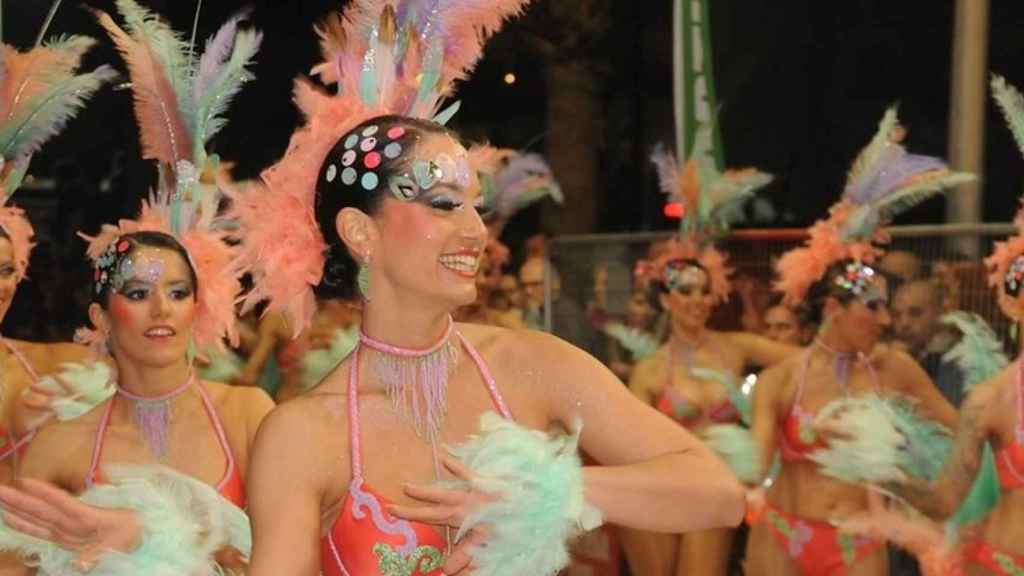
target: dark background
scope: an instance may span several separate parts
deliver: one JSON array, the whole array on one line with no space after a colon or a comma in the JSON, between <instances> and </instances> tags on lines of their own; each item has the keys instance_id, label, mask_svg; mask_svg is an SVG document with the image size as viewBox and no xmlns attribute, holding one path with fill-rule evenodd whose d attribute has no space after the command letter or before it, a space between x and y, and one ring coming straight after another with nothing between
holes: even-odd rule
<instances>
[{"instance_id":1,"label":"dark background","mask_svg":"<svg viewBox=\"0 0 1024 576\"><path fill-rule=\"evenodd\" d=\"M715 81L728 166L756 166L777 176L765 194L777 210L774 226L804 226L815 220L837 198L849 162L872 134L887 104L900 102L901 119L911 128L907 146L914 152L944 156L947 148L950 68L954 3L950 0L866 0L845 2L741 0L711 0ZM154 181L155 168L141 161L128 90L107 89L32 161L31 175L56 179L56 192L26 188L14 200L29 209L42 242L5 326L29 326L40 317L67 319L48 335L63 338L82 317L84 297L72 295L86 281L82 245L73 235L79 230L92 232L103 222L133 215ZM673 226L661 216L662 198L647 158L653 144L673 138L671 98L671 2L667 0L578 0L602 12L608 24L570 56L583 61L596 78L597 138L586 144L597 151L598 167L591 199L596 205L598 232L663 229ZM227 127L216 137L210 150L237 164L235 177L252 177L282 154L299 117L290 100L291 81L319 60L312 25L344 2L320 0L257 1L205 0L197 34L203 41L235 10L251 5L253 24L265 33L254 71L257 77L235 100ZM545 3L577 0L537 0L524 18L513 22L492 41L475 74L458 92L464 104L454 124L468 138L543 152L549 141L545 113L549 91L545 60L532 47L531 36L561 37L573 27L537 16ZM987 221L1008 221L1016 207L1024 162L992 101L988 102L984 216ZM1024 2L991 0L989 68L1024 86ZM112 1L69 1L64 2L48 34L89 34L100 40L83 67L112 63L123 71L123 64L86 7L113 11ZM3 42L25 49L31 46L51 3L45 0L8 0L3 3ZM191 29L196 3L186 0L148 0L143 3L186 33ZM559 233L539 214L553 206L530 208L514 220L505 239L512 245L533 232ZM901 217L900 222L941 222L944 200L935 199ZM512 71L519 81L509 87L501 79ZM43 289L54 284L68 289Z\"/></svg>"}]
</instances>

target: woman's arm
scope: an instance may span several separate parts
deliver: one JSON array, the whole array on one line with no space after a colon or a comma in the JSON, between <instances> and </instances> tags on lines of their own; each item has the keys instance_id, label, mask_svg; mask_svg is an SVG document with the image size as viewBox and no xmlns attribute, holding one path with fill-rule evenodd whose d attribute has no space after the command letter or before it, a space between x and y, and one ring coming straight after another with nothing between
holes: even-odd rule
<instances>
[{"instance_id":1,"label":"woman's arm","mask_svg":"<svg viewBox=\"0 0 1024 576\"><path fill-rule=\"evenodd\" d=\"M762 477L769 472L777 449L777 435L782 403L780 398L792 373L789 363L771 367L761 372L753 392L751 432L758 450L758 468Z\"/></svg>"},{"instance_id":2,"label":"woman's arm","mask_svg":"<svg viewBox=\"0 0 1024 576\"><path fill-rule=\"evenodd\" d=\"M559 339L539 333L527 333L522 336L525 352L541 375L542 394L548 404L551 420L570 430L582 422L580 448L602 465L585 467L584 477L587 500L599 509L606 521L634 528L673 533L737 525L743 516L744 498L742 487L723 462L692 434L631 395L613 374L591 356Z\"/></svg>"},{"instance_id":3,"label":"woman's arm","mask_svg":"<svg viewBox=\"0 0 1024 576\"><path fill-rule=\"evenodd\" d=\"M261 319L258 329L258 340L248 357L247 361L238 378L239 382L246 385L255 386L267 362L275 351L281 338L286 330L283 317L279 314L269 313Z\"/></svg>"},{"instance_id":4,"label":"woman's arm","mask_svg":"<svg viewBox=\"0 0 1024 576\"><path fill-rule=\"evenodd\" d=\"M800 351L800 347L780 343L758 335L744 332L734 332L726 334L734 346L743 354L744 362L763 367L772 366L786 359Z\"/></svg>"},{"instance_id":5,"label":"woman's arm","mask_svg":"<svg viewBox=\"0 0 1024 576\"><path fill-rule=\"evenodd\" d=\"M331 476L324 470L326 462L335 463L337 459L323 457L324 445L317 445L316 439L321 437L316 426L303 410L309 408L303 402L278 406L265 418L257 434L247 478L249 512L253 533L253 547L248 576L277 576L283 574L299 576L317 576L320 572L319 546L322 491L321 486Z\"/></svg>"},{"instance_id":6,"label":"woman's arm","mask_svg":"<svg viewBox=\"0 0 1024 576\"><path fill-rule=\"evenodd\" d=\"M992 379L976 386L963 404L953 443L953 448L939 477L932 483L919 479L912 479L906 483L892 483L885 487L905 499L913 506L933 518L943 519L953 514L971 489L981 464L982 450L985 441L993 432L991 417L994 408L1001 400L999 392L1001 383L1006 381L1006 371Z\"/></svg>"}]
</instances>

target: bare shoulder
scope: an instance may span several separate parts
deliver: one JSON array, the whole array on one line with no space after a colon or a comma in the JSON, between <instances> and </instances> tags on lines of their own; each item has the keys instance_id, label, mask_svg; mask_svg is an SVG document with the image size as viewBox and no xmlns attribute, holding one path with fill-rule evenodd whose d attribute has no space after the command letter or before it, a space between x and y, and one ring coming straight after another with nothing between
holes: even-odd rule
<instances>
[{"instance_id":1,"label":"bare shoulder","mask_svg":"<svg viewBox=\"0 0 1024 576\"><path fill-rule=\"evenodd\" d=\"M68 489L74 488L72 479L84 477L96 438L97 430L111 400L107 399L79 418L66 421L51 421L39 427L27 447L21 462L21 472L24 476L43 479L55 482Z\"/></svg>"},{"instance_id":2,"label":"bare shoulder","mask_svg":"<svg viewBox=\"0 0 1024 576\"><path fill-rule=\"evenodd\" d=\"M758 375L756 389L762 395L767 393L778 402L785 403L794 392L796 387L795 377L798 373L798 368L803 359L803 354L797 354L762 370Z\"/></svg>"},{"instance_id":3,"label":"bare shoulder","mask_svg":"<svg viewBox=\"0 0 1024 576\"><path fill-rule=\"evenodd\" d=\"M210 395L211 399L218 408L223 407L246 413L251 412L269 412L273 407L273 402L263 389L253 386L236 386L213 381L203 380L202 384Z\"/></svg>"},{"instance_id":4,"label":"bare shoulder","mask_svg":"<svg viewBox=\"0 0 1024 576\"><path fill-rule=\"evenodd\" d=\"M894 346L884 345L872 355L872 359L879 368L883 370L901 371L901 372L922 370L917 362L905 351Z\"/></svg>"},{"instance_id":5,"label":"bare shoulder","mask_svg":"<svg viewBox=\"0 0 1024 576\"><path fill-rule=\"evenodd\" d=\"M262 421L256 434L251 474L268 474L274 477L284 474L304 477L300 483L315 486L318 492L334 499L337 495L331 496L332 488L348 486L348 436L345 432L348 426L346 398L340 395L325 395L316 393L297 397L274 407Z\"/></svg>"},{"instance_id":6,"label":"bare shoulder","mask_svg":"<svg viewBox=\"0 0 1024 576\"><path fill-rule=\"evenodd\" d=\"M474 324L459 324L458 329L482 355L486 356L488 360L494 358L503 363L520 366L525 362L533 364L553 362L598 362L594 358L582 350L559 338L544 332L526 329L514 329Z\"/></svg>"}]
</instances>

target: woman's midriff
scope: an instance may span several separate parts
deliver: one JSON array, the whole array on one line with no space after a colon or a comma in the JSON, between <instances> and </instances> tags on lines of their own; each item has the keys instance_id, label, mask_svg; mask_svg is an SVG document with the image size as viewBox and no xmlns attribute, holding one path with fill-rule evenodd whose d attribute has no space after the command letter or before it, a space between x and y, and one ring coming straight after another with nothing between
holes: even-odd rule
<instances>
[{"instance_id":1,"label":"woman's midriff","mask_svg":"<svg viewBox=\"0 0 1024 576\"><path fill-rule=\"evenodd\" d=\"M863 510L868 507L866 490L822 475L819 471L817 464L811 461L785 462L781 473L766 494L767 502L794 515L813 520L827 521Z\"/></svg>"}]
</instances>

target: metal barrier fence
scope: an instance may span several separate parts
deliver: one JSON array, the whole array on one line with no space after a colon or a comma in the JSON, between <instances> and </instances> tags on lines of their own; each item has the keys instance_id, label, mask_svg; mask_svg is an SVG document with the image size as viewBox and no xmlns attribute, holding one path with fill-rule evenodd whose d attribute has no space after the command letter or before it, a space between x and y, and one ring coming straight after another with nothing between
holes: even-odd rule
<instances>
[{"instance_id":1,"label":"metal barrier fence","mask_svg":"<svg viewBox=\"0 0 1024 576\"><path fill-rule=\"evenodd\" d=\"M606 301L603 307L611 316L624 316L633 286L632 272L636 262L645 256L651 243L671 238L672 232L658 233L565 236L552 239L549 249L549 270L553 267L560 279L560 288L554 288L551 274L545 274L545 324L550 331L607 361L604 339L590 324L587 310L594 297L595 272L600 269L606 270ZM903 226L888 228L892 241L885 251L904 251L914 255L920 262L922 275L929 276L935 270L955 289L958 309L979 313L1005 338L1010 330L1007 321L999 312L994 294L987 286L982 258L991 252L993 243L1015 232L1011 224L943 225ZM772 264L782 253L801 244L806 237L804 229L749 229L736 231L719 246L728 255L735 289L738 278L745 278L753 285L753 299L764 303L771 294ZM710 325L723 330L740 329L741 304L734 291L733 298L718 307L710 320Z\"/></svg>"}]
</instances>

